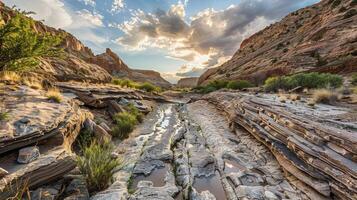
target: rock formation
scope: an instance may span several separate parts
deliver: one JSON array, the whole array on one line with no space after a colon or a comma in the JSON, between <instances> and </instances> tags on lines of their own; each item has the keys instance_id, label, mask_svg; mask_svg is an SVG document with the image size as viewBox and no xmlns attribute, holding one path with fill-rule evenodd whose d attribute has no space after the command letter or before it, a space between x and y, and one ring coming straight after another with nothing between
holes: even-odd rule
<instances>
[{"instance_id":1,"label":"rock formation","mask_svg":"<svg viewBox=\"0 0 357 200\"><path fill-rule=\"evenodd\" d=\"M96 64L102 67L108 72L112 75L119 78L126 78L139 82L149 82L155 85L165 88L169 88L171 85L170 83L161 77L160 73L156 72L152 70L139 70L131 69L120 59L118 55L114 53L111 49L107 48L105 53L100 54L92 57L87 60L91 63L92 63Z\"/></svg>"},{"instance_id":2,"label":"rock formation","mask_svg":"<svg viewBox=\"0 0 357 200\"><path fill-rule=\"evenodd\" d=\"M356 110L351 109L320 105L315 108L308 108L303 103L280 102L272 95L262 95L262 96L224 92L214 92L204 97L204 99L210 102L226 113L230 120L232 130L236 130L242 127L246 130L259 141L269 148L288 176L291 183L304 192L312 199L323 199L335 197L338 199L348 199L352 200L357 198L357 190L356 186L357 182L357 167L355 155L357 140L355 119L351 119L341 116L348 115L356 115Z\"/></svg>"},{"instance_id":3,"label":"rock formation","mask_svg":"<svg viewBox=\"0 0 357 200\"><path fill-rule=\"evenodd\" d=\"M196 86L197 86L198 81L198 77L191 77L189 78L183 78L178 81L177 86L177 87L184 88L192 88Z\"/></svg>"},{"instance_id":4,"label":"rock formation","mask_svg":"<svg viewBox=\"0 0 357 200\"><path fill-rule=\"evenodd\" d=\"M207 70L199 79L199 84L205 84L212 80L219 79L226 80L247 79L255 83L260 83L268 77L276 75L281 75L305 71L312 71L338 73L348 73L353 71L357 71L355 64L357 60L357 42L356 44L357 36L356 28L357 22L357 11L356 4L351 0L323 0L316 4L296 11L290 14L278 22L269 26L248 38L242 42L239 50L233 55L231 59L219 67Z\"/></svg>"}]
</instances>

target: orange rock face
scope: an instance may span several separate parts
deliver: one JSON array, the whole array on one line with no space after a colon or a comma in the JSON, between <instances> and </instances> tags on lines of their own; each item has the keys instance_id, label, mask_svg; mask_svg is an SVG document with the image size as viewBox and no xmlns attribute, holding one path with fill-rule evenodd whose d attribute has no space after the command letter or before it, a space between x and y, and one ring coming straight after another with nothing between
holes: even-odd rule
<instances>
[{"instance_id":1,"label":"orange rock face","mask_svg":"<svg viewBox=\"0 0 357 200\"><path fill-rule=\"evenodd\" d=\"M221 79L229 80L242 79L247 79L256 83L261 83L268 77L276 75L281 75L306 71L328 72L346 74L357 70L356 64L357 58L357 33L356 29L357 23L357 6L351 0L341 1L337 6L328 0L323 0L317 4L301 9L290 14L280 21L251 36L251 37L243 41L239 50L234 54L230 60L217 68L207 70L199 79L199 84L205 84L212 80Z\"/></svg>"}]
</instances>

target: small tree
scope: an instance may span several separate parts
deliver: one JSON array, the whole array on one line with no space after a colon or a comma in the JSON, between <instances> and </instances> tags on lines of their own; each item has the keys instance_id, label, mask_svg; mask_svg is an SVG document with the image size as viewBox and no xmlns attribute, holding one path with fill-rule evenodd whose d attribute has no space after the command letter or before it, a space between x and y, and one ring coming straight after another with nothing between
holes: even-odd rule
<instances>
[{"instance_id":1,"label":"small tree","mask_svg":"<svg viewBox=\"0 0 357 200\"><path fill-rule=\"evenodd\" d=\"M17 12L6 24L0 27L0 70L19 71L26 71L34 69L39 63L38 57L49 57L61 55L62 51L58 47L62 40L64 36L52 35L49 33L41 33L36 31L35 26L35 21L28 17L23 13Z\"/></svg>"}]
</instances>

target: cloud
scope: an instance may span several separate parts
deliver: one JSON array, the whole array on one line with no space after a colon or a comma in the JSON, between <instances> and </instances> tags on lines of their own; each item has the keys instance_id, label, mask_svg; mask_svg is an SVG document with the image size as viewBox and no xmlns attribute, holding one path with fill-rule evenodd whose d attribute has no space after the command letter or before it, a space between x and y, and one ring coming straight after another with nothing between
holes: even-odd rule
<instances>
[{"instance_id":1,"label":"cloud","mask_svg":"<svg viewBox=\"0 0 357 200\"><path fill-rule=\"evenodd\" d=\"M120 11L125 7L124 0L113 0L111 10L109 10L113 13L119 12Z\"/></svg>"},{"instance_id":2,"label":"cloud","mask_svg":"<svg viewBox=\"0 0 357 200\"><path fill-rule=\"evenodd\" d=\"M77 15L82 18L81 21L88 23L90 23L86 25L88 26L92 26L90 25L102 27L103 25L103 16L97 13L93 12L93 13L85 9L76 12Z\"/></svg>"},{"instance_id":3,"label":"cloud","mask_svg":"<svg viewBox=\"0 0 357 200\"><path fill-rule=\"evenodd\" d=\"M29 11L33 11L36 13L32 17L37 20L43 20L45 24L56 28L60 28L70 32L81 40L84 41L89 41L93 43L99 44L103 43L108 40L95 32L96 28L103 27L103 16L97 13L86 10L77 11L75 12L65 6L63 2L59 0L33 0L29 1L19 0L4 0L5 4L9 6L15 5L19 8L23 10ZM91 2L87 0L83 2Z\"/></svg>"},{"instance_id":4,"label":"cloud","mask_svg":"<svg viewBox=\"0 0 357 200\"><path fill-rule=\"evenodd\" d=\"M152 13L146 13L138 9L132 13L131 19L117 26L120 29L124 32L123 36L119 37L116 41L121 45L132 51L138 51L153 48L159 48L166 52L168 57L179 59L189 62L188 71L185 73L177 73L176 75L184 76L201 73L203 68L216 66L221 64L232 56L244 39L267 26L301 5L302 1L278 0L271 0L267 1L257 0L241 0L237 5L233 5L223 10L206 9L193 16L187 22L185 16L185 6L188 1L179 1L177 5L172 5L168 11L158 10Z\"/></svg>"},{"instance_id":5,"label":"cloud","mask_svg":"<svg viewBox=\"0 0 357 200\"><path fill-rule=\"evenodd\" d=\"M37 20L44 20L45 23L50 25L56 28L63 28L71 24L73 21L71 16L66 9L64 3L58 0L33 0L29 1L19 0L4 0L4 3L9 6L16 5L17 8L28 11L32 11L36 13L33 17Z\"/></svg>"},{"instance_id":6,"label":"cloud","mask_svg":"<svg viewBox=\"0 0 357 200\"><path fill-rule=\"evenodd\" d=\"M85 5L89 5L90 6L95 7L96 3L95 0L79 0L80 2L84 2Z\"/></svg>"}]
</instances>

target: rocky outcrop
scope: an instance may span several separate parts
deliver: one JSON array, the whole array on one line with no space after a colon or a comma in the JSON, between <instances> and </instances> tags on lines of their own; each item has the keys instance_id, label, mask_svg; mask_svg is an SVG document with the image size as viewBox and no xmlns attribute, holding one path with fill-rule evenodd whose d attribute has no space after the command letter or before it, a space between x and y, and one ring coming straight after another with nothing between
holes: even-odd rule
<instances>
[{"instance_id":1,"label":"rocky outcrop","mask_svg":"<svg viewBox=\"0 0 357 200\"><path fill-rule=\"evenodd\" d=\"M292 184L299 189L312 199L329 199L333 198L344 199L356 199L356 180L357 174L356 153L357 141L355 128L357 123L355 118L345 117L356 115L357 111L356 108L344 108L331 106L317 105L313 108L306 107L304 103L279 102L273 95L264 95L260 96L226 92L215 92L202 97L226 113L230 120L232 129L237 130L242 127L263 144L268 147L284 170Z\"/></svg>"},{"instance_id":2,"label":"rocky outcrop","mask_svg":"<svg viewBox=\"0 0 357 200\"><path fill-rule=\"evenodd\" d=\"M130 79L140 82L148 82L160 87L165 88L167 89L171 87L171 83L170 83L163 78L160 74L160 73L153 70L141 70L133 69L131 72L131 74Z\"/></svg>"},{"instance_id":3,"label":"rocky outcrop","mask_svg":"<svg viewBox=\"0 0 357 200\"><path fill-rule=\"evenodd\" d=\"M231 59L219 67L207 70L199 79L199 84L205 84L212 80L220 79L225 80L247 79L255 83L260 83L268 77L276 75L281 75L305 71L312 71L338 73L349 73L357 70L354 64L357 59L356 45L357 33L355 27L357 24L357 11L356 4L351 0L339 1L341 0L324 0L316 4L303 9L298 10L290 14L280 21L251 36L251 37L243 41L239 50L233 55Z\"/></svg>"},{"instance_id":4,"label":"rocky outcrop","mask_svg":"<svg viewBox=\"0 0 357 200\"><path fill-rule=\"evenodd\" d=\"M177 87L182 88L192 88L197 86L198 80L200 78L196 77L191 77L189 78L183 78L178 81L177 86Z\"/></svg>"},{"instance_id":5,"label":"rocky outcrop","mask_svg":"<svg viewBox=\"0 0 357 200\"><path fill-rule=\"evenodd\" d=\"M85 119L92 117L89 113L80 109L70 97L64 96L61 103L55 103L48 100L43 91L38 90L34 90L25 86L3 86L4 91L0 95L4 108L10 117L2 121L1 126L5 126L8 128L0 128L0 168L7 171L0 180L0 199L6 199L18 191L23 189L36 187L50 182L59 178L74 168L75 164L74 156L71 152L71 146L80 130Z\"/></svg>"},{"instance_id":6,"label":"rocky outcrop","mask_svg":"<svg viewBox=\"0 0 357 200\"><path fill-rule=\"evenodd\" d=\"M111 49L107 48L105 53L100 54L92 57L87 60L91 63L92 63L96 64L104 68L104 69L115 77L131 79L131 80L139 82L148 82L161 87L165 88L169 88L171 85L170 83L161 77L160 73L156 72L152 70L141 70L131 69L120 59L118 55L114 53Z\"/></svg>"}]
</instances>

